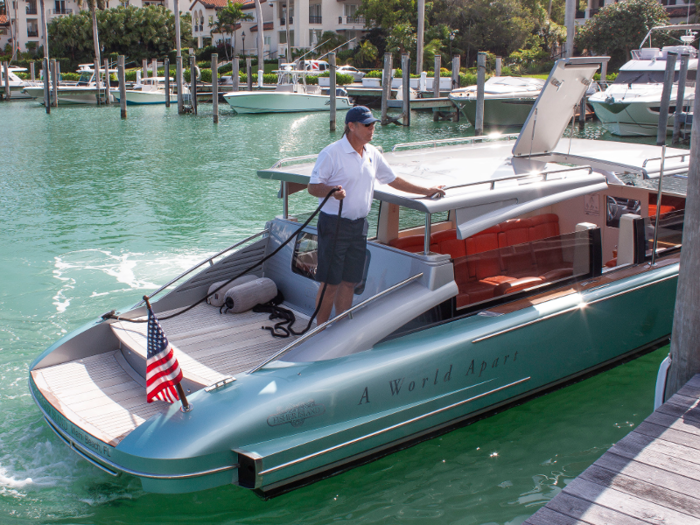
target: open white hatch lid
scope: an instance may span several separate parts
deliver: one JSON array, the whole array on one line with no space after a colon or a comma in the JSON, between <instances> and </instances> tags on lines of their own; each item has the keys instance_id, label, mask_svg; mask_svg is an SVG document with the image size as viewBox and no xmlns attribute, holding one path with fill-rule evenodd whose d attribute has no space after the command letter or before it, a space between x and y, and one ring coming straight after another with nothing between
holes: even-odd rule
<instances>
[{"instance_id":1,"label":"open white hatch lid","mask_svg":"<svg viewBox=\"0 0 700 525\"><path fill-rule=\"evenodd\" d=\"M517 141L513 149L513 155L518 157L548 153L553 150L561 138L564 131L592 80L594 74L602 64L608 61L610 57L578 57L558 60L552 70L522 129Z\"/></svg>"}]
</instances>

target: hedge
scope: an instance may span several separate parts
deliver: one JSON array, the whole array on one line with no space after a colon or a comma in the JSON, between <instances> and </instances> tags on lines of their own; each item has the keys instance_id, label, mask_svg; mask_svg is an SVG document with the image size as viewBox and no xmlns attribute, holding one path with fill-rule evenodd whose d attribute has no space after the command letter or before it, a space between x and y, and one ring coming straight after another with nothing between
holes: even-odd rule
<instances>
[{"instance_id":1,"label":"hedge","mask_svg":"<svg viewBox=\"0 0 700 525\"><path fill-rule=\"evenodd\" d=\"M348 74L340 73L336 73L336 85L347 85L353 83L354 79L352 75ZM317 76L321 77L330 78L330 70L325 72Z\"/></svg>"}]
</instances>

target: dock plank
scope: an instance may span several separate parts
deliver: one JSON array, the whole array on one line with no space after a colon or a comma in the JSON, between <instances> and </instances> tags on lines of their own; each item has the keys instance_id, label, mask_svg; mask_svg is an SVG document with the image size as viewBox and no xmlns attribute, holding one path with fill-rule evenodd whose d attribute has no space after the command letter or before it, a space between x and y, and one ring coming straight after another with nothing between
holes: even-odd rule
<instances>
[{"instance_id":1,"label":"dock plank","mask_svg":"<svg viewBox=\"0 0 700 525\"><path fill-rule=\"evenodd\" d=\"M612 447L592 465L571 482L556 496L524 523L531 525L569 523L596 525L669 524L700 524L700 374L698 374L635 429Z\"/></svg>"}]
</instances>

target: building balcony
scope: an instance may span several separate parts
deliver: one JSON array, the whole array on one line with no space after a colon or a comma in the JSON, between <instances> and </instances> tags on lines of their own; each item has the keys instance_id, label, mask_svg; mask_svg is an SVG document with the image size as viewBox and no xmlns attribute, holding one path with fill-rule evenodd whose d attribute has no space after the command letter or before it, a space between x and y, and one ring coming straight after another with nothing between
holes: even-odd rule
<instances>
[{"instance_id":1,"label":"building balcony","mask_svg":"<svg viewBox=\"0 0 700 525\"><path fill-rule=\"evenodd\" d=\"M280 25L283 26L285 25L286 21L284 17L281 17L280 20ZM290 25L294 24L293 23L293 17L290 16L289 21Z\"/></svg>"},{"instance_id":2,"label":"building balcony","mask_svg":"<svg viewBox=\"0 0 700 525\"><path fill-rule=\"evenodd\" d=\"M309 16L309 24L322 24L322 16Z\"/></svg>"},{"instance_id":3,"label":"building balcony","mask_svg":"<svg viewBox=\"0 0 700 525\"><path fill-rule=\"evenodd\" d=\"M37 15L38 13L36 6L32 6L28 5L27 7L26 5L26 15Z\"/></svg>"},{"instance_id":4,"label":"building balcony","mask_svg":"<svg viewBox=\"0 0 700 525\"><path fill-rule=\"evenodd\" d=\"M38 29L36 30L28 29L27 32L27 36L29 37L33 37L35 38L39 36L38 33Z\"/></svg>"},{"instance_id":5,"label":"building balcony","mask_svg":"<svg viewBox=\"0 0 700 525\"><path fill-rule=\"evenodd\" d=\"M65 8L61 9L56 9L50 10L50 13L55 16L62 15L70 15L74 12L73 11L72 9L68 9Z\"/></svg>"},{"instance_id":6,"label":"building balcony","mask_svg":"<svg viewBox=\"0 0 700 525\"><path fill-rule=\"evenodd\" d=\"M338 20L338 25L346 25L359 26L364 27L365 23L364 17L356 17L348 16L344 17L339 15Z\"/></svg>"}]
</instances>

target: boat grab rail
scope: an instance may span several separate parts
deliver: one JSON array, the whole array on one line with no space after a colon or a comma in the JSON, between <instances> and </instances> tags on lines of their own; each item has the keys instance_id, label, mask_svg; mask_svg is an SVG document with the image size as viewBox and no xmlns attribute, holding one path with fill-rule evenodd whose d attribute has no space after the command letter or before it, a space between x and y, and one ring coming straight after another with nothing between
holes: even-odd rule
<instances>
[{"instance_id":1,"label":"boat grab rail","mask_svg":"<svg viewBox=\"0 0 700 525\"><path fill-rule=\"evenodd\" d=\"M265 229L224 249L202 261L171 280L171 281L164 285L154 292L147 296L149 300L159 293L208 262L212 267L214 263L212 261L223 254L269 232L269 230ZM145 298L140 301L132 308L137 308L141 306L145 303Z\"/></svg>"},{"instance_id":2,"label":"boat grab rail","mask_svg":"<svg viewBox=\"0 0 700 525\"><path fill-rule=\"evenodd\" d=\"M294 341L249 371L248 373L251 374L262 368L269 363L277 359L314 335L324 330L332 324L348 316L352 318L353 313L380 298L391 293L404 286L422 277L425 274L422 272L388 288L361 302L333 318L328 320Z\"/></svg>"},{"instance_id":3,"label":"boat grab rail","mask_svg":"<svg viewBox=\"0 0 700 525\"><path fill-rule=\"evenodd\" d=\"M665 160L676 158L681 158L681 162L684 162L685 157L689 157L691 153L686 153L688 154L680 154L676 155L668 156L665 157ZM654 157L650 158L647 158L642 164L642 168L645 168L649 162L654 161L659 161L663 159L664 157ZM665 163L664 161L664 165L665 167Z\"/></svg>"},{"instance_id":4,"label":"boat grab rail","mask_svg":"<svg viewBox=\"0 0 700 525\"><path fill-rule=\"evenodd\" d=\"M593 173L593 168L589 165L569 167L556 170L537 172L533 172L495 179L473 182L469 183L443 187L444 191L457 188L476 186L486 184L491 184L491 190L495 189L495 184L499 182L511 180L526 179L531 177L542 176L547 180L547 175L559 173L562 173L587 169L589 174Z\"/></svg>"},{"instance_id":5,"label":"boat grab rail","mask_svg":"<svg viewBox=\"0 0 700 525\"><path fill-rule=\"evenodd\" d=\"M498 141L508 141L517 139L520 134L506 134L497 136L483 135L472 137L459 137L444 139L440 139L407 143L400 143L393 146L392 153L400 149L412 147L429 146L436 147L443 144L455 144Z\"/></svg>"},{"instance_id":6,"label":"boat grab rail","mask_svg":"<svg viewBox=\"0 0 700 525\"><path fill-rule=\"evenodd\" d=\"M131 475L143 478L163 480L173 480L186 479L208 475L239 468L238 463L201 471L179 474L158 474L136 471L119 465L101 456L98 460L88 449L64 436L62 432L55 426L44 409L38 401L33 390L30 385L30 392L37 406L42 413L49 426L62 441L85 460L112 476L119 476L121 472Z\"/></svg>"}]
</instances>

